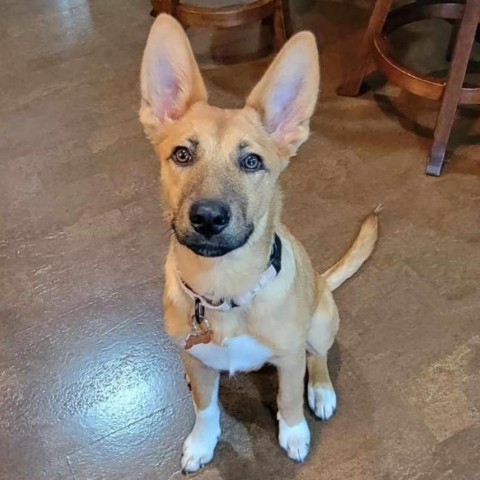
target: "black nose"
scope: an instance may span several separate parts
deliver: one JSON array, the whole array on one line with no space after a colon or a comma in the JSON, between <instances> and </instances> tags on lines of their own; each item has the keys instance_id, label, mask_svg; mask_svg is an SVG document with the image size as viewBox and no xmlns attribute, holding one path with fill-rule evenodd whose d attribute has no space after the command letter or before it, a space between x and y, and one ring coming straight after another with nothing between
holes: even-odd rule
<instances>
[{"instance_id":1,"label":"black nose","mask_svg":"<svg viewBox=\"0 0 480 480\"><path fill-rule=\"evenodd\" d=\"M219 234L228 225L230 218L230 211L227 205L220 201L216 200L198 200L190 206L189 218L194 229L201 234L207 237Z\"/></svg>"}]
</instances>

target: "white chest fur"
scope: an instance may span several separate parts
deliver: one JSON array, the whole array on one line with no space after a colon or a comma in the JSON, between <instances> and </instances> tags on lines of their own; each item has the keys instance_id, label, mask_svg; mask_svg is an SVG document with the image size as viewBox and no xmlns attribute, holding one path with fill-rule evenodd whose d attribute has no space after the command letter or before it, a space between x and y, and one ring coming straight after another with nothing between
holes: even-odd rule
<instances>
[{"instance_id":1,"label":"white chest fur","mask_svg":"<svg viewBox=\"0 0 480 480\"><path fill-rule=\"evenodd\" d=\"M213 343L195 345L187 351L211 368L218 370L228 371L231 375L239 371L250 371L261 367L271 356L271 351L265 346L251 336L245 334L236 337L225 339L221 346Z\"/></svg>"}]
</instances>

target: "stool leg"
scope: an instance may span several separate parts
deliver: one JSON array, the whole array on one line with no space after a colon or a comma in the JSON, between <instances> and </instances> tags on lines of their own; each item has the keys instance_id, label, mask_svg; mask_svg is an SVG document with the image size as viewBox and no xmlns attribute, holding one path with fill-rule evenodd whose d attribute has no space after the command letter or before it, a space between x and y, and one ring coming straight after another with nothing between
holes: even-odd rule
<instances>
[{"instance_id":1,"label":"stool leg","mask_svg":"<svg viewBox=\"0 0 480 480\"><path fill-rule=\"evenodd\" d=\"M426 173L430 175L439 176L443 166L445 154L457 107L460 99L461 91L465 76L480 16L480 0L466 0L464 13L460 25L454 49L453 58L450 66L434 133L433 142L430 153L430 160L427 166Z\"/></svg>"},{"instance_id":2,"label":"stool leg","mask_svg":"<svg viewBox=\"0 0 480 480\"><path fill-rule=\"evenodd\" d=\"M351 67L347 75L343 84L338 88L337 93L344 96L358 96L362 82L367 72L371 61L371 54L374 38L382 29L391 6L392 0L376 0L376 2L365 33L356 54L349 63Z\"/></svg>"},{"instance_id":3,"label":"stool leg","mask_svg":"<svg viewBox=\"0 0 480 480\"><path fill-rule=\"evenodd\" d=\"M291 34L291 22L289 4L289 0L275 0L275 6L273 22L274 27L275 43L276 50L280 50L287 40Z\"/></svg>"},{"instance_id":4,"label":"stool leg","mask_svg":"<svg viewBox=\"0 0 480 480\"><path fill-rule=\"evenodd\" d=\"M178 4L180 0L151 0L152 10L150 13L151 16L155 17L161 13L166 13L175 16L175 11Z\"/></svg>"}]
</instances>

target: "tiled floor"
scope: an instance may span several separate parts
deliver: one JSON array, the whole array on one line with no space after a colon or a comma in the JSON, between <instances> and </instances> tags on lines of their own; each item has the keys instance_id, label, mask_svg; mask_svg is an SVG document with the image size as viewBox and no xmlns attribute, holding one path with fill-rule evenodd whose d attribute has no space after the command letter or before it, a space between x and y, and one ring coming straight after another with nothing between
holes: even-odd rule
<instances>
[{"instance_id":1,"label":"tiled floor","mask_svg":"<svg viewBox=\"0 0 480 480\"><path fill-rule=\"evenodd\" d=\"M150 23L148 0L3 0L0 21L0 480L178 479L181 442L192 424L193 412L176 351L162 331L162 265L168 234L160 214L156 161L137 120L139 61ZM436 106L385 86L356 99L339 98L334 93L368 16L370 0L301 1L292 3L296 28L314 29L322 48L323 96L312 125L312 137L285 174L286 205L284 219L306 246L319 272L331 264L346 249L363 215L379 202L385 203L379 247L363 270L336 294L342 318L341 331L330 361L341 404L335 418L326 424L311 422L313 437L311 456L304 465L293 465L277 446L274 420L276 380L273 370L223 380L224 432L214 462L196 477L200 479L441 480L480 480L480 201L479 122L473 109L464 110L452 142L458 146L441 179L424 177L423 170ZM265 67L265 61L212 68L220 52L238 52L267 37L255 31L210 34L192 31L214 104L237 105ZM416 45L400 49L405 58L424 69L441 69L449 26L428 24L408 32Z\"/></svg>"}]
</instances>

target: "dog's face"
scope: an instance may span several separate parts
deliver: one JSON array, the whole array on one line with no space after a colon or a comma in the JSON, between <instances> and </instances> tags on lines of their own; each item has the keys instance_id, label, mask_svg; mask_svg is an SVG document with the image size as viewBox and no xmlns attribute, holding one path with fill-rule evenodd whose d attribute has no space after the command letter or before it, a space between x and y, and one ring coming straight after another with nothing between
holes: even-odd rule
<instances>
[{"instance_id":1,"label":"dog's face","mask_svg":"<svg viewBox=\"0 0 480 480\"><path fill-rule=\"evenodd\" d=\"M278 155L268 136L263 130L256 113L252 110L224 110L198 102L179 121L166 126L164 139L156 148L162 163L161 176L166 205L177 240L199 254L205 256L220 256L245 244L262 218L266 215L276 180L284 164Z\"/></svg>"},{"instance_id":2,"label":"dog's face","mask_svg":"<svg viewBox=\"0 0 480 480\"><path fill-rule=\"evenodd\" d=\"M221 109L208 105L205 87L186 36L181 26L171 17L162 14L156 20L150 33L143 59L141 80L142 88L142 102L140 118L161 162L161 178L167 213L178 241L199 255L211 257L221 256L244 245L259 229L264 228L272 206L278 177L298 148L308 137L308 123L315 106L319 83L318 55L312 34L301 33L291 39L277 57L263 78L250 94L243 109Z\"/></svg>"}]
</instances>

